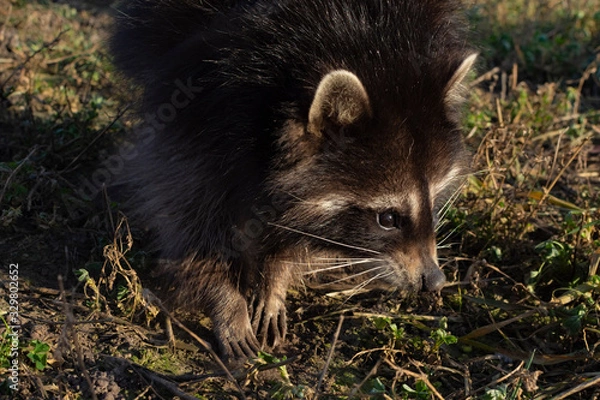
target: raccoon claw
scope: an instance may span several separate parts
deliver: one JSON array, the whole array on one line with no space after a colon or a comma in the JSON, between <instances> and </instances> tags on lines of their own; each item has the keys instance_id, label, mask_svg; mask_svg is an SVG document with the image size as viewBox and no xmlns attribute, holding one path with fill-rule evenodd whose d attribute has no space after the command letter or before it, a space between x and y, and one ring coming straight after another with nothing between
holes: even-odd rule
<instances>
[{"instance_id":1,"label":"raccoon claw","mask_svg":"<svg viewBox=\"0 0 600 400\"><path fill-rule=\"evenodd\" d=\"M255 335L250 328L244 329L244 333L240 335L238 330L237 332L233 326L221 332L217 335L219 342L221 353L226 361L239 360L255 357L260 349L260 344Z\"/></svg>"},{"instance_id":2,"label":"raccoon claw","mask_svg":"<svg viewBox=\"0 0 600 400\"><path fill-rule=\"evenodd\" d=\"M262 297L257 299L253 302L252 315L252 329L256 337L260 339L260 347L264 348L268 347L275 348L284 342L287 331L287 319L285 303L276 296L271 296L266 300Z\"/></svg>"},{"instance_id":3,"label":"raccoon claw","mask_svg":"<svg viewBox=\"0 0 600 400\"><path fill-rule=\"evenodd\" d=\"M213 316L214 330L223 359L227 362L233 362L245 360L251 357L255 357L260 349L260 344L255 335L251 326L246 301L240 296L236 299L231 299L233 304L217 313Z\"/></svg>"}]
</instances>

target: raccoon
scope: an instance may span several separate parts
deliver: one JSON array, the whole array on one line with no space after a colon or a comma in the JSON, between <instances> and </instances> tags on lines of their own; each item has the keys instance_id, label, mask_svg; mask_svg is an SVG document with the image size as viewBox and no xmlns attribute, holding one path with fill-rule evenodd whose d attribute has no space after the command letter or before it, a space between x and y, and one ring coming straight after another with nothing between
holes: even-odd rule
<instances>
[{"instance_id":1,"label":"raccoon","mask_svg":"<svg viewBox=\"0 0 600 400\"><path fill-rule=\"evenodd\" d=\"M146 128L139 137L126 180L132 190L135 214L155 233L161 261L160 277L175 305L201 310L209 316L223 357L230 360L254 356L259 349L280 346L286 337L286 293L289 286L300 282L304 273L349 269L362 287L377 282L400 292L439 291L447 281L437 262L435 234L438 213L464 177L468 162L458 119L465 80L477 56L469 44L459 1L446 0L130 0L120 9L110 44L116 67L143 90L138 106Z\"/></svg>"}]
</instances>

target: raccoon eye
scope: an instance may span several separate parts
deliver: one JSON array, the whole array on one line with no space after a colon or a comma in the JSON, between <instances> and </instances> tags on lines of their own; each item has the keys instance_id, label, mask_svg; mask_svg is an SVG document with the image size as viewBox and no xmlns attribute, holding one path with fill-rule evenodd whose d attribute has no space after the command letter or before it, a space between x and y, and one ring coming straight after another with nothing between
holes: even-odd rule
<instances>
[{"instance_id":1,"label":"raccoon eye","mask_svg":"<svg viewBox=\"0 0 600 400\"><path fill-rule=\"evenodd\" d=\"M397 225L398 221L398 217L397 213L391 210L388 210L381 213L379 213L377 218L379 223L380 227L386 230L390 230L398 227Z\"/></svg>"}]
</instances>

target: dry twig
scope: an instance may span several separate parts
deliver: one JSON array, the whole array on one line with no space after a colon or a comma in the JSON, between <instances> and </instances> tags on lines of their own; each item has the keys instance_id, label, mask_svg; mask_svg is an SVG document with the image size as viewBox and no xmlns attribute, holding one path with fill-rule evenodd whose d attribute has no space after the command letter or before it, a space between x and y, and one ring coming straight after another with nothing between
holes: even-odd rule
<instances>
[{"instance_id":1,"label":"dry twig","mask_svg":"<svg viewBox=\"0 0 600 400\"><path fill-rule=\"evenodd\" d=\"M322 371L319 377L318 383L315 388L315 393L318 395L320 391L322 383L327 373L335 348L341 329L344 319L344 315L341 315L338 324L336 331L333 338L329 353Z\"/></svg>"}]
</instances>

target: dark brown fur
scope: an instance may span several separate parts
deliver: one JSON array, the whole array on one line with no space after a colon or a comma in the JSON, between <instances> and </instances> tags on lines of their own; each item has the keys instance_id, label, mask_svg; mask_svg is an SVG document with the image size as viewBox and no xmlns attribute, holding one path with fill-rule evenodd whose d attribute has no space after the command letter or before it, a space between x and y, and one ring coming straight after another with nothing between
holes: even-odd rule
<instances>
[{"instance_id":1,"label":"dark brown fur","mask_svg":"<svg viewBox=\"0 0 600 400\"><path fill-rule=\"evenodd\" d=\"M215 333L225 357L250 356L262 347L281 344L286 334L285 296L288 286L309 270L351 269L366 284L375 279L399 290L439 290L445 280L437 265L434 227L437 214L460 180L465 166L465 155L457 121L462 80L474 60L464 40L464 22L457 16L458 2L450 0L268 0L238 1L178 0L133 0L124 7L111 44L117 66L145 89L140 108L144 121L129 178L138 214L156 232L170 293L178 304L203 310L212 318Z\"/></svg>"}]
</instances>

